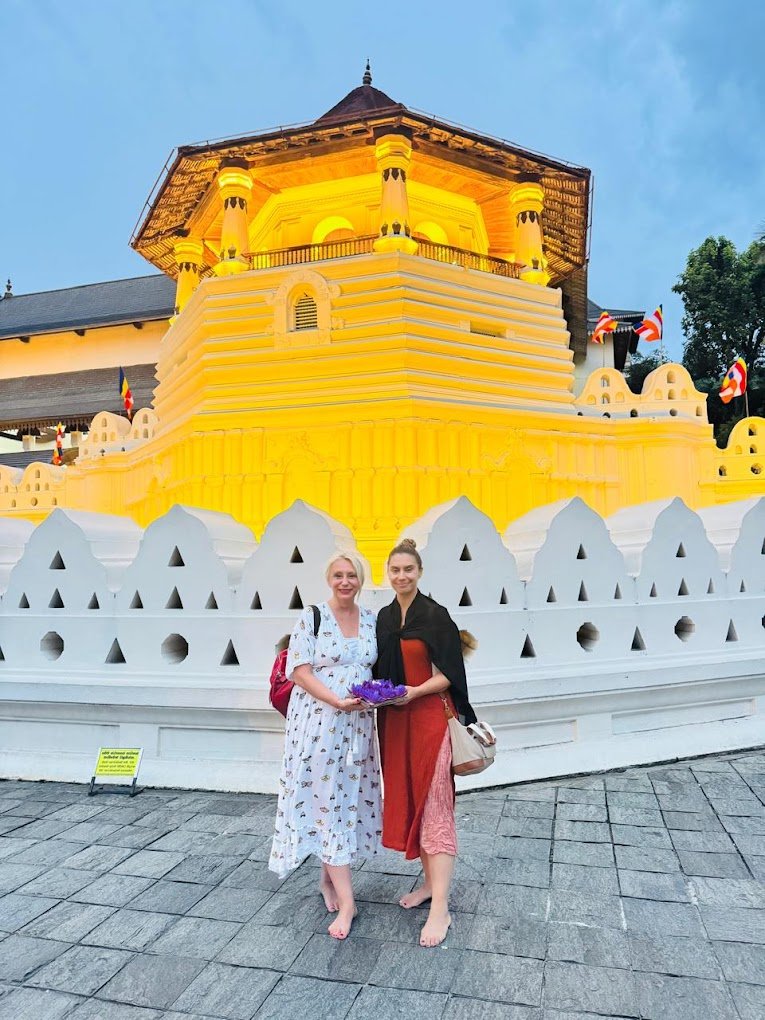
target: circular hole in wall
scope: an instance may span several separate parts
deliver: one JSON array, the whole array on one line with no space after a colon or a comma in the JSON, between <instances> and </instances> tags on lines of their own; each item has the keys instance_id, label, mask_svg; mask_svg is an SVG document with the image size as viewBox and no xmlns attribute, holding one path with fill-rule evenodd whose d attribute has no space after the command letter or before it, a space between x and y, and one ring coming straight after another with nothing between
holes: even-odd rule
<instances>
[{"instance_id":1,"label":"circular hole in wall","mask_svg":"<svg viewBox=\"0 0 765 1020\"><path fill-rule=\"evenodd\" d=\"M753 464L750 469L752 474L759 475L762 471L762 466L759 464Z\"/></svg>"},{"instance_id":2,"label":"circular hole in wall","mask_svg":"<svg viewBox=\"0 0 765 1020\"><path fill-rule=\"evenodd\" d=\"M44 657L50 660L55 660L59 658L63 652L64 648L64 642L61 636L53 630L44 635L40 642L40 650Z\"/></svg>"},{"instance_id":3,"label":"circular hole in wall","mask_svg":"<svg viewBox=\"0 0 765 1020\"><path fill-rule=\"evenodd\" d=\"M161 651L163 659L167 662L173 664L181 662L186 659L188 652L188 642L184 637L176 633L170 635L162 642Z\"/></svg>"},{"instance_id":4,"label":"circular hole in wall","mask_svg":"<svg viewBox=\"0 0 765 1020\"><path fill-rule=\"evenodd\" d=\"M592 623L586 622L580 626L576 634L577 641L582 648L587 651L591 651L594 647L599 639L599 631Z\"/></svg>"},{"instance_id":5,"label":"circular hole in wall","mask_svg":"<svg viewBox=\"0 0 765 1020\"><path fill-rule=\"evenodd\" d=\"M674 629L675 635L682 641L688 641L695 631L695 624L692 619L686 616L682 616L676 623Z\"/></svg>"},{"instance_id":6,"label":"circular hole in wall","mask_svg":"<svg viewBox=\"0 0 765 1020\"><path fill-rule=\"evenodd\" d=\"M677 416L678 412L676 408L671 408L669 411L670 416Z\"/></svg>"},{"instance_id":7,"label":"circular hole in wall","mask_svg":"<svg viewBox=\"0 0 765 1020\"><path fill-rule=\"evenodd\" d=\"M30 500L30 503L33 507L38 505L38 501L36 497L32 497Z\"/></svg>"}]
</instances>

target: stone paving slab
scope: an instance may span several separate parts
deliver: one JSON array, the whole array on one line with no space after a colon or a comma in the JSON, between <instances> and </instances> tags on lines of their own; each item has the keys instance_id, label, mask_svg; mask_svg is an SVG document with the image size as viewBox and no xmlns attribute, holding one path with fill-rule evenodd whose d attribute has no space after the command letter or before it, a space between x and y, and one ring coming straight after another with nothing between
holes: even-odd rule
<instances>
[{"instance_id":1,"label":"stone paving slab","mask_svg":"<svg viewBox=\"0 0 765 1020\"><path fill-rule=\"evenodd\" d=\"M443 946L428 951L417 944L426 908L404 911L396 903L419 879L419 865L388 851L354 868L359 915L348 942L338 943L325 933L329 919L316 889L320 869L310 860L285 881L266 870L275 798L259 795L147 789L133 800L105 792L90 800L83 785L0 781L0 1020L388 1020L752 1020L765 1019L765 753L758 751L470 793L457 798L460 853L455 874L452 930Z\"/></svg>"}]
</instances>

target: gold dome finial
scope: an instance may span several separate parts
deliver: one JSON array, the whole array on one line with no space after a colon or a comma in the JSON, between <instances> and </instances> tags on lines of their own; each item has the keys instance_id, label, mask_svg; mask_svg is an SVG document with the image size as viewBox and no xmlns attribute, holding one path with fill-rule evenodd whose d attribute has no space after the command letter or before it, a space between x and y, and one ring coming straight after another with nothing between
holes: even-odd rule
<instances>
[{"instance_id":1,"label":"gold dome finial","mask_svg":"<svg viewBox=\"0 0 765 1020\"><path fill-rule=\"evenodd\" d=\"M362 85L372 85L372 76L371 74L369 58L367 58L366 66L362 81Z\"/></svg>"}]
</instances>

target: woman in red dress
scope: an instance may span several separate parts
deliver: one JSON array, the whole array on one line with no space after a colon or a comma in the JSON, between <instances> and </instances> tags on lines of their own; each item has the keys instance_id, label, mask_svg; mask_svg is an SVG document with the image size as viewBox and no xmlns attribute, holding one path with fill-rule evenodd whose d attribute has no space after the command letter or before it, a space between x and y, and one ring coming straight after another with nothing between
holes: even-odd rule
<instances>
[{"instance_id":1,"label":"woman in red dress","mask_svg":"<svg viewBox=\"0 0 765 1020\"><path fill-rule=\"evenodd\" d=\"M468 724L477 720L469 701L459 633L447 610L417 590L422 571L422 561L413 541L405 538L389 555L386 571L397 597L377 615L378 659L374 675L407 686L406 695L396 704L380 709L377 716L384 786L382 845L403 852L407 859L421 858L424 876L422 885L399 901L407 909L430 900L430 910L419 940L422 946L437 946L445 939L451 922L448 901L457 848L454 808L455 791L451 768L451 748L447 724L447 706Z\"/></svg>"}]
</instances>

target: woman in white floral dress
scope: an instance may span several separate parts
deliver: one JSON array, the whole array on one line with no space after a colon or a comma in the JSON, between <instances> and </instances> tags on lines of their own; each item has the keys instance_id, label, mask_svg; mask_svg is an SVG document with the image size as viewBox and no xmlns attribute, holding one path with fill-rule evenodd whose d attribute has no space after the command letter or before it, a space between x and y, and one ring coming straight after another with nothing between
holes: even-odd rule
<instances>
[{"instance_id":1,"label":"woman in white floral dress","mask_svg":"<svg viewBox=\"0 0 765 1020\"><path fill-rule=\"evenodd\" d=\"M282 878L312 854L322 861L321 891L328 910L338 914L327 930L334 938L346 939L356 912L349 866L357 860L374 856L381 846L381 790L373 711L348 694L351 685L371 678L371 667L377 656L375 614L355 603L364 579L362 564L354 555L340 554L328 565L326 576L333 596L319 607L321 618L318 635L314 637L314 617L312 607L305 608L291 636L286 673L295 683L289 703L275 833L268 867Z\"/></svg>"}]
</instances>

